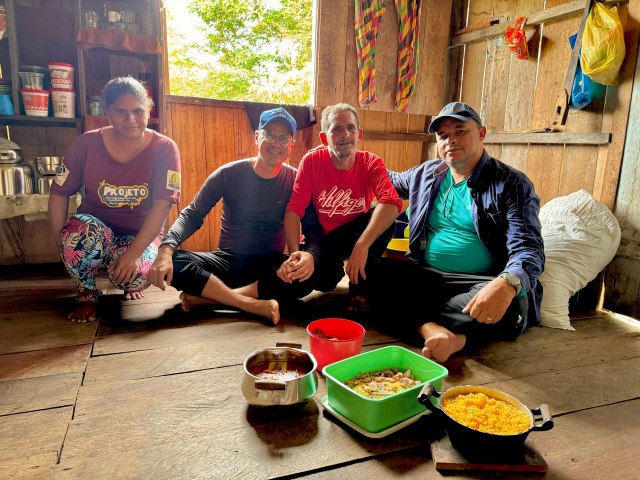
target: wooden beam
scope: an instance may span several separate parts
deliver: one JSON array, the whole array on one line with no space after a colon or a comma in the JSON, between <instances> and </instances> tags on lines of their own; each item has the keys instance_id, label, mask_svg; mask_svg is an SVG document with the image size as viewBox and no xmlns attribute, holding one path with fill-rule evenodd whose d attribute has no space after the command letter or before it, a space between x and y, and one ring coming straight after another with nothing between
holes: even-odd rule
<instances>
[{"instance_id":1,"label":"wooden beam","mask_svg":"<svg viewBox=\"0 0 640 480\"><path fill-rule=\"evenodd\" d=\"M487 134L484 141L485 144L564 144L587 145L603 145L611 142L611 133L565 133L543 132L509 133L511 132L496 132Z\"/></svg>"},{"instance_id":2,"label":"wooden beam","mask_svg":"<svg viewBox=\"0 0 640 480\"><path fill-rule=\"evenodd\" d=\"M553 23L578 14L584 11L587 1L585 0L576 0L571 2L540 11L530 15L527 19L526 26L533 26L545 23ZM485 39L504 35L507 24L512 19L508 18L505 22L471 32L454 36L451 43L451 47L463 45ZM623 3L628 0L620 1L608 1L602 3L609 4L614 4Z\"/></svg>"},{"instance_id":3,"label":"wooden beam","mask_svg":"<svg viewBox=\"0 0 640 480\"><path fill-rule=\"evenodd\" d=\"M611 133L569 133L547 132L493 132L486 135L484 143L489 144L565 144L588 145L604 145L610 143L611 139ZM435 143L435 135L423 133L379 132L365 132L365 139L369 141L410 141L428 143Z\"/></svg>"},{"instance_id":4,"label":"wooden beam","mask_svg":"<svg viewBox=\"0 0 640 480\"><path fill-rule=\"evenodd\" d=\"M372 141L396 141L431 142L435 142L435 136L425 133L413 133L391 132L365 132L364 136L365 140Z\"/></svg>"},{"instance_id":5,"label":"wooden beam","mask_svg":"<svg viewBox=\"0 0 640 480\"><path fill-rule=\"evenodd\" d=\"M0 220L2 220L18 216L29 215L46 214L48 210L48 205L49 195L33 194L22 195L0 196ZM69 214L75 214L79 203L75 196L70 198L69 205Z\"/></svg>"}]
</instances>

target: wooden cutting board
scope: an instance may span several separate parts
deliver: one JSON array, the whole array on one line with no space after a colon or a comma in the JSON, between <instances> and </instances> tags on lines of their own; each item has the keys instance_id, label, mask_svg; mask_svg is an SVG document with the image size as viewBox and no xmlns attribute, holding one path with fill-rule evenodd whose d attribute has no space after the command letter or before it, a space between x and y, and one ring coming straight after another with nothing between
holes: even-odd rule
<instances>
[{"instance_id":1,"label":"wooden cutting board","mask_svg":"<svg viewBox=\"0 0 640 480\"><path fill-rule=\"evenodd\" d=\"M485 463L470 462L464 457L452 446L448 436L446 435L439 439L433 440L430 443L432 458L436 469L440 471L501 471L524 472L546 472L548 468L547 464L535 447L530 439L525 440L525 455L524 459L521 463L513 464Z\"/></svg>"}]
</instances>

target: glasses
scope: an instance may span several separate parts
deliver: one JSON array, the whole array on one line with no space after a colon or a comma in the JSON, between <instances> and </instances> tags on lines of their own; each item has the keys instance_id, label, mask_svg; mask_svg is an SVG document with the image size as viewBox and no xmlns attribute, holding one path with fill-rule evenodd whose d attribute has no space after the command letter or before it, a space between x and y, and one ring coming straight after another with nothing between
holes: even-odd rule
<instances>
[{"instance_id":1,"label":"glasses","mask_svg":"<svg viewBox=\"0 0 640 480\"><path fill-rule=\"evenodd\" d=\"M279 136L263 129L261 132L263 139L270 143L275 143L276 141L283 146L288 146L292 140L292 136L288 135L281 135Z\"/></svg>"}]
</instances>

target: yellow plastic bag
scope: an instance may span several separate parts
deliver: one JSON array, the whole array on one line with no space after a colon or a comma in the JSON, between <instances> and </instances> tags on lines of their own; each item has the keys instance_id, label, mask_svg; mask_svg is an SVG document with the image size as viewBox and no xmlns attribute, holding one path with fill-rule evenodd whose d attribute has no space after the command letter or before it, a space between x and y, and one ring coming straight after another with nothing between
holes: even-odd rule
<instances>
[{"instance_id":1,"label":"yellow plastic bag","mask_svg":"<svg viewBox=\"0 0 640 480\"><path fill-rule=\"evenodd\" d=\"M583 34L580 60L583 73L595 82L605 85L617 85L619 71L625 55L624 31L617 12L617 7L608 8L595 1L586 23Z\"/></svg>"}]
</instances>

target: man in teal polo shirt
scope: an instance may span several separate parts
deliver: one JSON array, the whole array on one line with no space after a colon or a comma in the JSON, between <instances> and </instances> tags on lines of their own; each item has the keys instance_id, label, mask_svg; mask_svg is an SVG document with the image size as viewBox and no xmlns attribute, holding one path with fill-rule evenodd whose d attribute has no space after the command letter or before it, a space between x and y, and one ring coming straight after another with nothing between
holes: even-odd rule
<instances>
[{"instance_id":1,"label":"man in teal polo shirt","mask_svg":"<svg viewBox=\"0 0 640 480\"><path fill-rule=\"evenodd\" d=\"M525 174L492 157L485 151L483 143L487 131L477 112L467 104L456 102L446 105L430 124L428 132L436 134L439 159L424 163L405 172L389 172L389 177L401 197L409 200L410 249L406 261L383 258L371 274L373 290L370 299L401 298L402 307L412 319L418 311L416 327L424 342L423 356L442 362L471 342L489 339L514 339L529 326L539 324L542 289L537 280L544 267L544 251L539 218L540 201L531 182ZM396 303L393 308L396 316L398 307Z\"/></svg>"}]
</instances>

